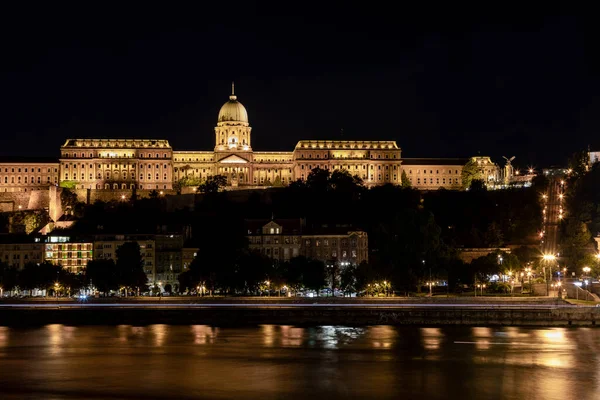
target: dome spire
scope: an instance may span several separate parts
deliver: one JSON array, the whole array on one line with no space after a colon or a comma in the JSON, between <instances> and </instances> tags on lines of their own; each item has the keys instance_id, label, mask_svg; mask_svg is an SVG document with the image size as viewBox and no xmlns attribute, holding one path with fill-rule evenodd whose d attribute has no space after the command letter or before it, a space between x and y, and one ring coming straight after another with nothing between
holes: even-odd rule
<instances>
[{"instance_id":1,"label":"dome spire","mask_svg":"<svg viewBox=\"0 0 600 400\"><path fill-rule=\"evenodd\" d=\"M229 100L236 100L237 98L237 96L235 96L234 87L234 83L232 80L232 90L231 94L229 98L231 99Z\"/></svg>"}]
</instances>

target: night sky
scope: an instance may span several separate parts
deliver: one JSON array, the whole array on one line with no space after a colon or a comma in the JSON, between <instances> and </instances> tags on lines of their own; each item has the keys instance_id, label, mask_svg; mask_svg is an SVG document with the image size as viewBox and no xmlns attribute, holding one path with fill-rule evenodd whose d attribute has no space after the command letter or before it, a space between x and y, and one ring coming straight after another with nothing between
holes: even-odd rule
<instances>
[{"instance_id":1,"label":"night sky","mask_svg":"<svg viewBox=\"0 0 600 400\"><path fill-rule=\"evenodd\" d=\"M288 9L281 9L282 3L223 3L223 7L190 9L100 8L103 3L81 2L79 8L55 8L3 9L1 29L0 95L1 117L0 155L58 156L60 145L69 137L144 138L167 138L175 150L213 150L216 119L220 107L229 97L231 80L236 82L236 93L249 112L253 150L292 150L299 139L396 140L405 157L466 157L480 153L501 162L503 156L516 156L515 165L540 167L563 162L571 152L589 146L600 150L600 64L596 58L599 46L595 20L569 16L502 16L497 13L478 15L455 9L410 13L378 6L371 9L349 7L347 3L314 7L303 3L287 3Z\"/></svg>"}]
</instances>

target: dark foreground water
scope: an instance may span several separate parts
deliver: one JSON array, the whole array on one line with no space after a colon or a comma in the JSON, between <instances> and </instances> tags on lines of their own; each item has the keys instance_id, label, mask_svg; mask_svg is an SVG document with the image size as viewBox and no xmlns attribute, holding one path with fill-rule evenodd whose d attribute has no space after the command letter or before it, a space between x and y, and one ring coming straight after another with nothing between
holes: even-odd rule
<instances>
[{"instance_id":1,"label":"dark foreground water","mask_svg":"<svg viewBox=\"0 0 600 400\"><path fill-rule=\"evenodd\" d=\"M439 399L600 399L600 328L553 328L545 329L463 327L433 328L378 326L362 328L327 326L308 328L268 325L251 328L217 328L203 325L185 326L154 325L142 327L128 326L76 327L50 324L44 327L21 329L0 327L0 399L180 399L203 398L260 399L353 398Z\"/></svg>"}]
</instances>

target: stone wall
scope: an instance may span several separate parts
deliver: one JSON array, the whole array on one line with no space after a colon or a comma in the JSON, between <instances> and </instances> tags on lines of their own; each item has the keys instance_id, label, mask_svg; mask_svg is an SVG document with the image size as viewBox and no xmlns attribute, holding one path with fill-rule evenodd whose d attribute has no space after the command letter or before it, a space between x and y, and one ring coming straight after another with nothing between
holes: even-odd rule
<instances>
[{"instance_id":1,"label":"stone wall","mask_svg":"<svg viewBox=\"0 0 600 400\"><path fill-rule=\"evenodd\" d=\"M21 192L0 192L0 212L8 212L31 209L43 209L48 207L49 198L47 190L40 191L36 190L35 191Z\"/></svg>"},{"instance_id":2,"label":"stone wall","mask_svg":"<svg viewBox=\"0 0 600 400\"><path fill-rule=\"evenodd\" d=\"M471 263L474 259L485 256L498 250L508 253L512 253L510 248L464 248L462 249L458 249L458 256L463 262L467 263Z\"/></svg>"}]
</instances>

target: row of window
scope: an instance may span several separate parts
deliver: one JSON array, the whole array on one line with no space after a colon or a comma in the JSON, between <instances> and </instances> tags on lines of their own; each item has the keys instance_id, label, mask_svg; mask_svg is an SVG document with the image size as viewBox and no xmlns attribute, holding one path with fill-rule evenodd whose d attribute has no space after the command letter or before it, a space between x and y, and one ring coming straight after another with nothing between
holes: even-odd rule
<instances>
[{"instance_id":1,"label":"row of window","mask_svg":"<svg viewBox=\"0 0 600 400\"><path fill-rule=\"evenodd\" d=\"M370 154L370 158L369 156L368 158L366 152L365 154L347 157L348 156L338 156L332 155L331 159L350 158L363 158L378 159L382 159L382 155L378 153L376 158L374 154ZM307 159L305 158L311 159L313 158L313 154L308 154L307 158L305 154L299 152L299 156L298 159ZM391 158L389 154L385 154L385 159L396 159L396 154L392 154ZM323 154L323 159L328 159L329 157L327 153ZM316 153L315 156L316 159L321 159L320 154Z\"/></svg>"},{"instance_id":2,"label":"row of window","mask_svg":"<svg viewBox=\"0 0 600 400\"><path fill-rule=\"evenodd\" d=\"M446 182L446 178L442 178L442 184L453 184L453 180L452 178L448 178ZM454 178L454 184L459 184L459 178ZM416 181L417 181L417 185L421 184L421 178L417 178ZM440 178L436 178L436 184L440 185ZM427 184L427 178L423 178L423 184ZM433 178L429 178L429 184L433 184ZM413 178L410 178L410 181L413 182Z\"/></svg>"},{"instance_id":3,"label":"row of window","mask_svg":"<svg viewBox=\"0 0 600 400\"><path fill-rule=\"evenodd\" d=\"M134 158L136 154L128 154L106 153L104 154L100 153L97 156L97 158ZM161 157L161 154L157 153L156 152L155 157L153 153L140 153L138 158L164 158L168 158L168 153L163 153ZM63 153L63 158L78 158L77 153ZM94 154L89 152L87 158L94 158ZM80 153L80 158L86 158L86 153Z\"/></svg>"},{"instance_id":4,"label":"row of window","mask_svg":"<svg viewBox=\"0 0 600 400\"><path fill-rule=\"evenodd\" d=\"M10 168L10 172L15 173L15 169L19 173L21 173L23 169L25 173L30 172L35 172L36 168L32 167L30 168L16 168L12 167L14 168ZM37 173L42 173L42 169L46 170L47 174L52 172L52 168L37 168ZM9 172L9 168L4 168L4 172L7 173ZM54 173L58 172L58 168L54 168ZM1 172L1 167L0 170Z\"/></svg>"},{"instance_id":5,"label":"row of window","mask_svg":"<svg viewBox=\"0 0 600 400\"><path fill-rule=\"evenodd\" d=\"M34 183L40 184L45 181L46 185L51 183L51 177L48 175L44 181L40 176L36 177L30 177L24 176L26 177L17 176L15 182L15 177L11 175L10 179L10 183L15 184L13 183L20 184L36 184ZM0 177L0 181L7 185L9 182L9 177ZM57 177L54 178L54 183L57 183Z\"/></svg>"},{"instance_id":6,"label":"row of window","mask_svg":"<svg viewBox=\"0 0 600 400\"><path fill-rule=\"evenodd\" d=\"M123 173L119 179L119 173L117 172L113 174L113 179L117 180L121 179L125 180L129 179L133 180L136 178L134 173L129 174ZM69 175L69 173L64 173L64 179L69 180L71 176L75 180L77 180L77 174ZM160 174L156 172L155 176L155 180L160 180ZM111 174L107 172L106 178L107 180L111 179ZM169 180L166 172L163 176L163 180ZM148 180L152 180L152 174L148 173L147 178ZM140 173L139 178L140 180L144 180L144 175ZM81 175L81 180L85 180L85 175L83 172ZM93 180L93 174L89 174L89 180ZM102 179L102 175L98 174L96 179ZM26 179L24 183L27 183ZM48 180L49 183L49 177Z\"/></svg>"},{"instance_id":7,"label":"row of window","mask_svg":"<svg viewBox=\"0 0 600 400\"><path fill-rule=\"evenodd\" d=\"M448 169L447 172L448 174L452 174L453 173L451 169ZM427 174L427 170L425 169L422 170L423 174ZM421 172L420 168L419 170L416 170L416 174L420 174ZM454 174L458 174L459 172L459 170L454 170ZM439 170L435 170L435 174L439 174L440 173ZM409 169L409 174L411 174L413 173L412 169ZM433 170L429 170L429 174L433 174ZM445 170L442 170L442 174L446 173Z\"/></svg>"},{"instance_id":8,"label":"row of window","mask_svg":"<svg viewBox=\"0 0 600 400\"><path fill-rule=\"evenodd\" d=\"M112 169L119 169L119 165L123 170L130 166L131 169L135 169L137 165L133 164L127 165L122 164L118 165L112 165ZM63 164L64 169L69 169L70 165L73 169L77 169L77 164ZM152 164L146 164L147 169L152 169ZM97 169L102 169L102 164L96 165ZM158 169L160 168L160 164L156 164L154 168ZM89 164L89 168L92 169L94 168L94 164ZM111 164L106 164L106 168L111 169ZM163 164L163 168L166 169L168 168L168 164ZM81 169L85 169L85 164L81 164ZM140 169L144 169L144 164L140 164ZM27 172L27 169L24 170Z\"/></svg>"}]
</instances>

